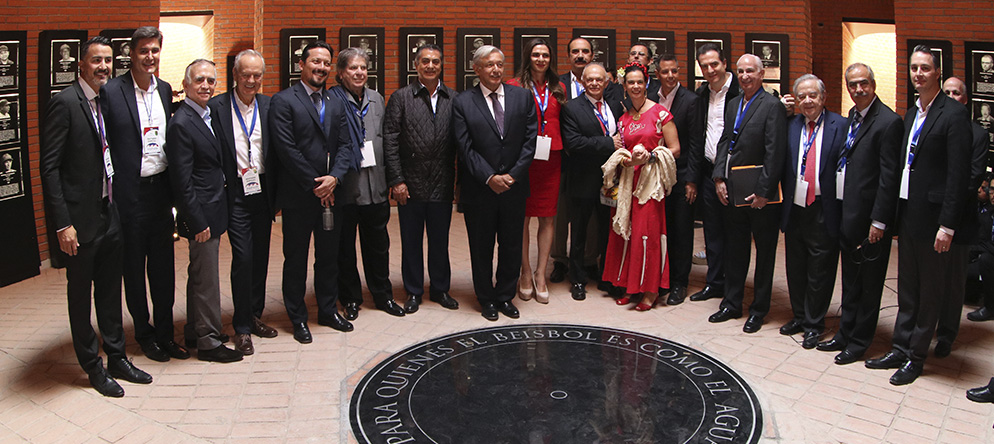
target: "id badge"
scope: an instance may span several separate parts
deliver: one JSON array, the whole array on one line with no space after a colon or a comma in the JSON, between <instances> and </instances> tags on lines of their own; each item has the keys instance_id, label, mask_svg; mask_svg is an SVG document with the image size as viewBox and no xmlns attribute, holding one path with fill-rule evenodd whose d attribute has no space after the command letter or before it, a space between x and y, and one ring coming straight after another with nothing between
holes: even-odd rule
<instances>
[{"instance_id":1,"label":"id badge","mask_svg":"<svg viewBox=\"0 0 994 444\"><path fill-rule=\"evenodd\" d=\"M159 135L159 127L143 127L143 155L147 156L152 155L162 155L163 151L158 141Z\"/></svg>"},{"instance_id":2,"label":"id badge","mask_svg":"<svg viewBox=\"0 0 994 444\"><path fill-rule=\"evenodd\" d=\"M262 192L260 176L256 167L250 167L242 170L241 175L243 189L245 197L261 193Z\"/></svg>"},{"instance_id":3,"label":"id badge","mask_svg":"<svg viewBox=\"0 0 994 444\"><path fill-rule=\"evenodd\" d=\"M534 157L534 159L539 160L549 160L552 139L548 136L538 136L536 142L536 147Z\"/></svg>"},{"instance_id":4,"label":"id badge","mask_svg":"<svg viewBox=\"0 0 994 444\"><path fill-rule=\"evenodd\" d=\"M906 200L908 199L909 190L910 170L910 166L906 166L902 171L901 183L899 197Z\"/></svg>"},{"instance_id":5,"label":"id badge","mask_svg":"<svg viewBox=\"0 0 994 444\"><path fill-rule=\"evenodd\" d=\"M373 144L373 142L366 140L361 150L362 160L360 166L362 168L366 168L376 166L375 154Z\"/></svg>"},{"instance_id":6,"label":"id badge","mask_svg":"<svg viewBox=\"0 0 994 444\"><path fill-rule=\"evenodd\" d=\"M109 149L103 149L103 159L105 168L106 176L111 179L114 175L114 170L112 161Z\"/></svg>"},{"instance_id":7,"label":"id badge","mask_svg":"<svg viewBox=\"0 0 994 444\"><path fill-rule=\"evenodd\" d=\"M798 206L802 207L806 207L806 200L808 188L808 183L802 179L799 178L796 183L795 191L794 196L793 203Z\"/></svg>"},{"instance_id":8,"label":"id badge","mask_svg":"<svg viewBox=\"0 0 994 444\"><path fill-rule=\"evenodd\" d=\"M837 172L836 177L836 200L843 200L844 190L846 171L845 165L841 170Z\"/></svg>"}]
</instances>

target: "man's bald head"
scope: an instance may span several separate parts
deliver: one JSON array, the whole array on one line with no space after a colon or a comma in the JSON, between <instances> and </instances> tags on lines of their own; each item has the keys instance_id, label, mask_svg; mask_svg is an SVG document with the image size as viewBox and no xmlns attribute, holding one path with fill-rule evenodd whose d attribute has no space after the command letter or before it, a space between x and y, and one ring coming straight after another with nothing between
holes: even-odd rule
<instances>
[{"instance_id":1,"label":"man's bald head","mask_svg":"<svg viewBox=\"0 0 994 444\"><path fill-rule=\"evenodd\" d=\"M956 77L951 77L945 81L942 89L945 94L951 98L967 106L968 98L965 83L960 79Z\"/></svg>"}]
</instances>

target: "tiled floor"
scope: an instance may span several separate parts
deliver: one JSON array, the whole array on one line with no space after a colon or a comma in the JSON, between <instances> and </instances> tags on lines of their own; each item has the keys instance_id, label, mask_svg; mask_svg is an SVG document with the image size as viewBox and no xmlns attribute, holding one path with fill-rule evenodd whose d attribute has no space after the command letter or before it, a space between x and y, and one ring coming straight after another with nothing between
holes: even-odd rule
<instances>
[{"instance_id":1,"label":"tiled floor","mask_svg":"<svg viewBox=\"0 0 994 444\"><path fill-rule=\"evenodd\" d=\"M281 236L275 226L265 321L281 330L277 339L255 339L256 354L236 364L214 364L192 360L157 363L142 356L132 340L129 317L125 319L130 351L137 366L152 374L155 382L146 386L122 383L127 395L120 399L104 398L90 388L73 355L66 312L64 271L47 269L38 277L0 289L0 442L69 443L128 442L323 442L354 442L347 417L350 392L365 372L387 355L422 340L449 333L494 325L480 317L471 289L468 249L461 215L454 216L451 231L452 294L463 306L454 312L427 301L418 313L399 319L375 310L368 299L352 333L342 334L313 323L316 310L310 298L314 344L301 345L294 341L280 300ZM741 332L743 319L715 325L705 321L718 304L716 300L657 308L645 314L621 308L595 291L585 302L572 301L565 283L551 285L552 301L547 305L520 301L521 319L512 321L502 316L499 324L543 322L575 323L629 329L673 340L699 349L723 361L748 380L761 400L765 421L764 442L969 443L994 442L994 411L989 404L976 404L964 399L965 389L986 383L994 373L994 323L976 324L965 320L951 357L927 360L924 376L911 386L893 387L886 382L892 371L870 371L858 363L842 367L832 364L833 353L803 350L795 338L778 335L777 328L790 317L780 246L772 313L759 333L750 336ZM878 337L869 354L878 355L887 350L896 309L895 280L889 279L884 294ZM177 332L185 320L186 241L177 242ZM390 225L393 240L391 268L396 295L402 296L399 268L399 245L395 215ZM227 275L230 251L222 241L222 292L230 298ZM828 323L829 334L835 330L840 292L837 288ZM701 287L705 266L693 266L691 292ZM224 320L230 322L231 300L224 301ZM891 277L896 277L896 261L891 261ZM697 246L702 247L701 232L697 230Z\"/></svg>"}]
</instances>

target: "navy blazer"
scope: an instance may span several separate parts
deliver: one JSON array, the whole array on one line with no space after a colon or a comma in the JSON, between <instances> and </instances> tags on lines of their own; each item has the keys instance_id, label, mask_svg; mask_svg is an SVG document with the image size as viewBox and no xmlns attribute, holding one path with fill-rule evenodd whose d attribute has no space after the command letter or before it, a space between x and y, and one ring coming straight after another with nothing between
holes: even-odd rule
<instances>
[{"instance_id":1,"label":"navy blazer","mask_svg":"<svg viewBox=\"0 0 994 444\"><path fill-rule=\"evenodd\" d=\"M278 179L276 200L277 208L291 208L320 207L320 201L313 193L316 178L328 175L335 177L339 184L352 166L352 140L348 129L346 117L346 105L323 89L322 94L325 105L325 117L323 123L303 84L299 83L275 94L270 102L268 121L272 146L279 158L280 171ZM330 154L330 168L327 167ZM336 186L336 193L341 188Z\"/></svg>"},{"instance_id":2,"label":"navy blazer","mask_svg":"<svg viewBox=\"0 0 994 444\"><path fill-rule=\"evenodd\" d=\"M113 195L123 223L131 219L133 210L137 204L143 146L140 117L138 112L133 76L129 73L111 79L100 91L100 102L115 172L113 180ZM170 119L172 106L172 90L170 84L156 77L157 89L166 116L167 128Z\"/></svg>"},{"instance_id":3,"label":"navy blazer","mask_svg":"<svg viewBox=\"0 0 994 444\"><path fill-rule=\"evenodd\" d=\"M828 234L833 237L838 237L841 214L841 202L836 199L836 174L839 157L846 140L848 129L845 118L838 114L826 110L821 132L821 153L818 166L817 178L820 187L824 221ZM797 167L799 158L803 157L803 147L800 140L802 136L806 118L803 114L798 114L789 122L787 136L788 154L785 158L782 183L784 203L782 207L781 228L784 232L799 228L799 222L791 219L792 208L798 172ZM813 151L808 156L815 155Z\"/></svg>"},{"instance_id":4,"label":"navy blazer","mask_svg":"<svg viewBox=\"0 0 994 444\"><path fill-rule=\"evenodd\" d=\"M594 108L585 95L568 101L561 109L560 120L564 151L569 158L569 166L563 173L565 184L564 190L567 196L596 199L603 184L601 167L615 151L614 141L612 137L604 135L598 118L594 113ZM620 102L607 102L616 122L622 115L624 111Z\"/></svg>"},{"instance_id":5,"label":"navy blazer","mask_svg":"<svg viewBox=\"0 0 994 444\"><path fill-rule=\"evenodd\" d=\"M530 91L504 83L504 126L505 133L503 137L499 134L497 125L479 86L460 93L453 101L452 133L459 155L460 203L473 204L479 198L492 198L497 196L486 183L492 175L510 174L516 183L502 196L527 198L529 191L528 172L534 155L537 132L537 119L533 96Z\"/></svg>"},{"instance_id":6,"label":"navy blazer","mask_svg":"<svg viewBox=\"0 0 994 444\"><path fill-rule=\"evenodd\" d=\"M240 180L237 173L236 148L234 140L234 130L232 104L232 98L235 92L227 92L213 98L208 102L208 106L211 110L212 124L215 133L222 147L225 163L225 176L231 180ZM271 97L261 94L256 94L256 100L258 104L258 115L256 123L262 130L262 156L264 164L266 181L263 185L263 190L271 217L275 215L275 201L278 170L278 158L275 154L271 155L270 144L270 135L267 125ZM228 202L231 206L235 201L234 193L238 193L241 188L236 186L230 186L228 190ZM251 127L251 121L245 121L246 128Z\"/></svg>"},{"instance_id":7,"label":"navy blazer","mask_svg":"<svg viewBox=\"0 0 994 444\"><path fill-rule=\"evenodd\" d=\"M170 122L166 135L167 139L165 150L170 166L168 170L177 208L177 230L181 236L191 239L199 233L210 227L211 238L217 238L227 229L228 213L222 147L200 115L188 104L184 102L178 108Z\"/></svg>"}]
</instances>

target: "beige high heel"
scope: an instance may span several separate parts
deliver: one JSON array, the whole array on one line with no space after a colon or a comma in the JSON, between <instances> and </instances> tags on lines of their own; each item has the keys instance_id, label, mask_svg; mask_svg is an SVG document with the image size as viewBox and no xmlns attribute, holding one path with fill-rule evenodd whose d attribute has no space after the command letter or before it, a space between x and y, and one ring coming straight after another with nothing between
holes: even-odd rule
<instances>
[{"instance_id":1,"label":"beige high heel","mask_svg":"<svg viewBox=\"0 0 994 444\"><path fill-rule=\"evenodd\" d=\"M535 292L536 301L543 304L548 304L549 300L549 296L548 285L546 291L538 291L537 287L534 283L535 281L533 276L533 288Z\"/></svg>"},{"instance_id":2,"label":"beige high heel","mask_svg":"<svg viewBox=\"0 0 994 444\"><path fill-rule=\"evenodd\" d=\"M526 301L531 300L535 292L534 281L532 283L532 288L526 290L522 288L521 284L523 283L519 277L518 295L521 300Z\"/></svg>"}]
</instances>

